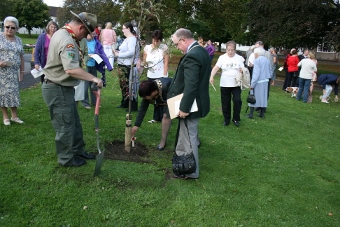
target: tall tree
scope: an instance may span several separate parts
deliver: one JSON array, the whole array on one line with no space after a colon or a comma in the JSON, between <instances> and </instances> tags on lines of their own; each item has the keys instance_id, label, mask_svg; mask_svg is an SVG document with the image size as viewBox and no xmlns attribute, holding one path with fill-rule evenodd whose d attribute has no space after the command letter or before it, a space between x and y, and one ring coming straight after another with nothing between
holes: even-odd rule
<instances>
[{"instance_id":1,"label":"tall tree","mask_svg":"<svg viewBox=\"0 0 340 227\"><path fill-rule=\"evenodd\" d=\"M105 0L65 0L64 4L62 9L58 10L57 14L58 20L58 25L63 25L71 20L74 16L70 13L70 9L71 10L76 13L85 12L96 14L98 23L104 24L106 22L111 22L114 26L121 16L121 9L122 5L119 1Z\"/></svg>"},{"instance_id":2,"label":"tall tree","mask_svg":"<svg viewBox=\"0 0 340 227\"><path fill-rule=\"evenodd\" d=\"M334 19L330 24L331 28L332 27L330 31L328 32L323 40L323 44L326 48L327 50L332 51L340 51L340 41L339 43L340 37L340 5L339 0L333 0L335 1L330 1L328 4L330 8L330 9L328 13L331 14Z\"/></svg>"},{"instance_id":3,"label":"tall tree","mask_svg":"<svg viewBox=\"0 0 340 227\"><path fill-rule=\"evenodd\" d=\"M5 17L13 15L13 0L2 0L0 4L0 19L1 21L4 20Z\"/></svg>"},{"instance_id":4,"label":"tall tree","mask_svg":"<svg viewBox=\"0 0 340 227\"><path fill-rule=\"evenodd\" d=\"M21 26L25 27L28 31L30 37L31 35L31 30L34 28L38 28L45 27L47 23L50 19L49 12L49 7L41 0L15 0L14 3L14 16L18 19L20 26Z\"/></svg>"},{"instance_id":5,"label":"tall tree","mask_svg":"<svg viewBox=\"0 0 340 227\"><path fill-rule=\"evenodd\" d=\"M269 0L253 0L249 5L249 30L257 36L257 39L263 40L264 42L274 46L283 45L288 48L295 47L307 47L311 48L316 47L317 43L320 42L330 28L330 23L333 19L329 13L330 8L327 2L332 0L311 0L307 1L285 0L279 0L275 1Z\"/></svg>"}]
</instances>

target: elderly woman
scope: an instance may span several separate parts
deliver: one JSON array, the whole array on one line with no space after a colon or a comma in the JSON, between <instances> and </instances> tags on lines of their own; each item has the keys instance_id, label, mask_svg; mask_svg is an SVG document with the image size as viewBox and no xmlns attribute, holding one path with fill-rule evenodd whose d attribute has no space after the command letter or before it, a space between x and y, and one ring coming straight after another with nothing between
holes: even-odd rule
<instances>
[{"instance_id":1,"label":"elderly woman","mask_svg":"<svg viewBox=\"0 0 340 227\"><path fill-rule=\"evenodd\" d=\"M130 71L132 66L133 68L136 63L135 61L137 57L136 50L137 40L134 34L133 25L129 22L123 23L122 29L123 33L126 38L120 46L118 51L113 52L117 58L118 68L118 72L120 83L120 87L122 94L122 98L121 103L117 108L129 108L129 87ZM131 101L132 99L131 108L132 111L137 111L137 101L135 97L136 94L132 94ZM134 80L130 82L135 82Z\"/></svg>"},{"instance_id":2,"label":"elderly woman","mask_svg":"<svg viewBox=\"0 0 340 227\"><path fill-rule=\"evenodd\" d=\"M296 98L298 101L302 98L301 97L303 93L303 102L306 103L308 102L308 95L310 88L311 81L313 77L313 75L317 70L316 64L314 60L315 58L314 54L310 53L309 53L306 58L302 59L298 64L299 68L300 66L301 68L299 76L299 89Z\"/></svg>"},{"instance_id":3,"label":"elderly woman","mask_svg":"<svg viewBox=\"0 0 340 227\"><path fill-rule=\"evenodd\" d=\"M6 17L4 21L4 26L5 30L0 36L0 105L3 116L3 121L4 125L11 125L10 121L7 108L11 108L12 118L11 116L11 121L21 124L24 122L18 118L17 112L17 108L20 104L19 87L18 81L22 81L24 74L24 61L23 56L24 52L21 39L15 35L19 27L18 20L14 17Z\"/></svg>"},{"instance_id":4,"label":"elderly woman","mask_svg":"<svg viewBox=\"0 0 340 227\"><path fill-rule=\"evenodd\" d=\"M113 67L114 59L112 45L116 43L117 39L116 38L116 34L114 30L112 28L112 23L107 21L105 29L101 30L100 36L100 40L103 47L106 55L109 59L112 69Z\"/></svg>"},{"instance_id":5,"label":"elderly woman","mask_svg":"<svg viewBox=\"0 0 340 227\"><path fill-rule=\"evenodd\" d=\"M259 47L254 49L255 60L254 62L253 75L251 81L251 86L250 88L254 95L256 99L256 103L254 104L248 104L250 108L250 113L246 116L249 118L253 119L253 113L255 108L259 108L260 109L260 113L259 117L264 118L265 109L267 108L267 100L268 86L269 80L271 77L271 66L270 61L263 55L265 55L265 51L263 48Z\"/></svg>"},{"instance_id":6,"label":"elderly woman","mask_svg":"<svg viewBox=\"0 0 340 227\"><path fill-rule=\"evenodd\" d=\"M40 34L37 40L35 47L34 53L34 57L35 69L38 70L45 67L46 63L50 40L55 32L58 30L58 26L55 22L51 21L47 24L46 29L46 33L44 33ZM41 83L45 82L44 81L44 75L42 75L41 78Z\"/></svg>"},{"instance_id":7,"label":"elderly woman","mask_svg":"<svg viewBox=\"0 0 340 227\"><path fill-rule=\"evenodd\" d=\"M163 33L159 30L155 30L152 34L152 44L148 45L147 44L144 48L143 61L148 69L147 75L148 79L152 81L159 78L168 77L168 69L169 55L168 46L162 42L163 38ZM154 108L153 119L147 122L152 123L160 122L163 117L163 109L156 105Z\"/></svg>"},{"instance_id":8,"label":"elderly woman","mask_svg":"<svg viewBox=\"0 0 340 227\"><path fill-rule=\"evenodd\" d=\"M222 110L224 118L224 122L223 125L226 126L230 124L231 116L231 98L233 101L233 114L232 121L235 126L239 126L241 106L242 106L241 93L241 88L237 84L235 79L238 73L242 72L242 68L244 67L244 63L245 59L241 56L236 53L236 42L232 41L228 41L226 45L226 54L221 55L218 60L211 72L210 81L212 85L214 82L214 77L218 70L222 68L222 73L220 81L221 96Z\"/></svg>"}]
</instances>

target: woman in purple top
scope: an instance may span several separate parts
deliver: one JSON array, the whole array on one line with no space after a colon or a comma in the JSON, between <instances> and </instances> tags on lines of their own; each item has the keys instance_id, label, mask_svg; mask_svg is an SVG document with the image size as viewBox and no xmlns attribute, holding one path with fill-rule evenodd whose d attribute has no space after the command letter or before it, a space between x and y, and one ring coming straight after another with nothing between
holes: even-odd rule
<instances>
[{"instance_id":1,"label":"woman in purple top","mask_svg":"<svg viewBox=\"0 0 340 227\"><path fill-rule=\"evenodd\" d=\"M48 50L50 42L50 40L54 33L58 30L58 26L55 22L51 21L47 24L46 29L46 33L44 33L40 34L35 45L34 58L35 69L38 70L45 67L47 59ZM44 75L42 75L41 78L41 83L43 83L44 79Z\"/></svg>"},{"instance_id":2,"label":"woman in purple top","mask_svg":"<svg viewBox=\"0 0 340 227\"><path fill-rule=\"evenodd\" d=\"M215 48L211 40L208 40L207 42L208 46L207 44L206 49L211 59L212 60L214 56L215 50Z\"/></svg>"}]
</instances>

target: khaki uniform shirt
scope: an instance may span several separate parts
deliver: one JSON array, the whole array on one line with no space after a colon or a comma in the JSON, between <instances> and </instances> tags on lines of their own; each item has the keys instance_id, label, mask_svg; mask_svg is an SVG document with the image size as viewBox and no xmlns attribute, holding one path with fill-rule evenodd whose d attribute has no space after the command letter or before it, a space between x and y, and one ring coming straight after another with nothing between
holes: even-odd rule
<instances>
[{"instance_id":1,"label":"khaki uniform shirt","mask_svg":"<svg viewBox=\"0 0 340 227\"><path fill-rule=\"evenodd\" d=\"M45 78L63 86L77 86L81 81L71 76L64 71L73 69L80 68L79 64L80 60L79 51L78 47L75 41L66 29L60 29L53 35L51 39L47 58L47 62L44 70Z\"/></svg>"}]
</instances>

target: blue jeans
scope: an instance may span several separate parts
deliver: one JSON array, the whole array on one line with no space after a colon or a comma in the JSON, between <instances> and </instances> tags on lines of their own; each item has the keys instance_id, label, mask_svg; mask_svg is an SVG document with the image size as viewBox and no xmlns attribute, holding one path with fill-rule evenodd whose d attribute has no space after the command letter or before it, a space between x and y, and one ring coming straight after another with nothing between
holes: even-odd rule
<instances>
[{"instance_id":1,"label":"blue jeans","mask_svg":"<svg viewBox=\"0 0 340 227\"><path fill-rule=\"evenodd\" d=\"M303 102L306 103L307 103L308 99L309 90L311 82L311 79L307 79L299 78L299 88L298 93L296 99L299 100L301 99L302 91L303 93Z\"/></svg>"}]
</instances>

